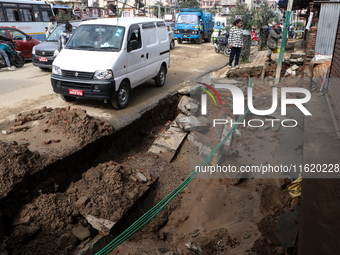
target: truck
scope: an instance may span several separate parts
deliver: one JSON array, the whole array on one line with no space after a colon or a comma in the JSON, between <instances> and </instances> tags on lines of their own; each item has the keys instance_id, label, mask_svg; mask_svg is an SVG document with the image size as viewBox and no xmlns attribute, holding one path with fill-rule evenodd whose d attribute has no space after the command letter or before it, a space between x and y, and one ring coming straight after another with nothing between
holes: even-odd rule
<instances>
[{"instance_id":1,"label":"truck","mask_svg":"<svg viewBox=\"0 0 340 255\"><path fill-rule=\"evenodd\" d=\"M193 40L200 44L203 40L206 42L211 42L211 36L213 31L214 23L213 16L209 13L204 13L202 9L196 8L182 8L180 12L177 17L174 31L175 37L180 45L184 41L189 41Z\"/></svg>"}]
</instances>

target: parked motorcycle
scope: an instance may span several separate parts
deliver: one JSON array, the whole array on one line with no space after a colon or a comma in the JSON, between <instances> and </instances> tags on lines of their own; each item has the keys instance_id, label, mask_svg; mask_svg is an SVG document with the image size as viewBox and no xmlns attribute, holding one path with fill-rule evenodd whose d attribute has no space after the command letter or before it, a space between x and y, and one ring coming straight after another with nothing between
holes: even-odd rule
<instances>
[{"instance_id":1,"label":"parked motorcycle","mask_svg":"<svg viewBox=\"0 0 340 255\"><path fill-rule=\"evenodd\" d=\"M18 68L23 66L25 63L25 58L22 52L16 50L16 45L14 41L10 41L12 42L1 43L0 46L5 52L7 55L11 64ZM0 53L0 68L3 67L8 67L4 58Z\"/></svg>"},{"instance_id":2,"label":"parked motorcycle","mask_svg":"<svg viewBox=\"0 0 340 255\"><path fill-rule=\"evenodd\" d=\"M231 51L231 50L228 44L229 33L227 32L224 33L220 34L220 36L217 36L215 40L213 36L214 41L215 51L217 53L221 52L222 50L225 56L229 56Z\"/></svg>"}]
</instances>

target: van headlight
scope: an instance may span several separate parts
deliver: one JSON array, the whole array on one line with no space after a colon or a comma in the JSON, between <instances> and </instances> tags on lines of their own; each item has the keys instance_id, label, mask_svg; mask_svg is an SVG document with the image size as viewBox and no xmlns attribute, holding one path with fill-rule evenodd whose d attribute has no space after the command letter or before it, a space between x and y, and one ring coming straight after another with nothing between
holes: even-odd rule
<instances>
[{"instance_id":1,"label":"van headlight","mask_svg":"<svg viewBox=\"0 0 340 255\"><path fill-rule=\"evenodd\" d=\"M52 65L52 74L58 75L62 75L62 72L60 67Z\"/></svg>"},{"instance_id":2,"label":"van headlight","mask_svg":"<svg viewBox=\"0 0 340 255\"><path fill-rule=\"evenodd\" d=\"M94 75L94 79L111 79L113 76L113 74L112 70L106 69L108 70L97 70Z\"/></svg>"},{"instance_id":3,"label":"van headlight","mask_svg":"<svg viewBox=\"0 0 340 255\"><path fill-rule=\"evenodd\" d=\"M54 52L53 57L55 57L59 54L59 50L57 48Z\"/></svg>"},{"instance_id":4,"label":"van headlight","mask_svg":"<svg viewBox=\"0 0 340 255\"><path fill-rule=\"evenodd\" d=\"M35 48L36 47L35 45L32 49L32 54L36 55L34 54L36 53Z\"/></svg>"}]
</instances>

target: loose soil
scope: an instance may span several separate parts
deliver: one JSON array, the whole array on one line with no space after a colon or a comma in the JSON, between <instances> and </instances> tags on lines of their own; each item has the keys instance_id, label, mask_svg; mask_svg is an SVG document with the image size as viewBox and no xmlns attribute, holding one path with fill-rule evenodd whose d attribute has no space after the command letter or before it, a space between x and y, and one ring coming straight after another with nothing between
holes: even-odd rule
<instances>
[{"instance_id":1,"label":"loose soil","mask_svg":"<svg viewBox=\"0 0 340 255\"><path fill-rule=\"evenodd\" d=\"M123 130L115 133L111 126L104 122L89 116L81 109L42 109L26 114L22 114L11 123L1 124L1 129L10 131L9 127L21 122L18 126L27 125L26 131L16 132L2 136L6 138L2 143L1 154L9 163L2 164L4 189L0 203L4 226L5 241L10 254L72 254L81 249L94 238L102 233L94 228L86 221L85 216L90 215L117 223L117 228L112 230L111 235L116 236L135 220L177 187L190 173L190 154L192 148L188 139L183 142L173 161L169 163L157 155L146 153L158 135L169 127L169 123L179 112L177 108L179 97L175 96L164 101L155 109L148 112L139 120ZM267 254L264 249L271 251L271 254L284 254L284 250L271 231L278 216L287 210L284 206L289 196L280 188L284 180L274 179L241 179L238 185L228 178L203 179L196 178L153 219L110 254L166 254L218 254ZM241 165L258 165L266 162L275 165L275 160L271 155L282 134L280 130L260 129L251 130L240 126L241 137L234 136L231 147L237 154L229 159ZM272 100L267 94L271 87L267 82L256 87L254 104L259 108ZM74 231L76 227L82 227L90 233L84 239L75 236ZM136 180L137 173L142 173L147 179L146 183ZM231 106L227 105L223 110L232 117ZM10 163L13 160L17 163L16 172ZM85 202L79 206L76 202L85 197ZM240 82L239 87L246 88L247 84ZM43 143L49 139L52 143ZM263 157L265 150L267 157Z\"/></svg>"}]
</instances>

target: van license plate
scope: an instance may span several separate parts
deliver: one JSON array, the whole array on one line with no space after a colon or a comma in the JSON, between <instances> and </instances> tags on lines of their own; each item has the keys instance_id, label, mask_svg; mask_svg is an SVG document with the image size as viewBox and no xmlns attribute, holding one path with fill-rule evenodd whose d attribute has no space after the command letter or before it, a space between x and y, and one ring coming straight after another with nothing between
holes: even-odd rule
<instances>
[{"instance_id":1,"label":"van license plate","mask_svg":"<svg viewBox=\"0 0 340 255\"><path fill-rule=\"evenodd\" d=\"M42 62L48 62L48 61L47 57L39 57L39 61Z\"/></svg>"},{"instance_id":2,"label":"van license plate","mask_svg":"<svg viewBox=\"0 0 340 255\"><path fill-rule=\"evenodd\" d=\"M83 91L82 90L70 89L69 88L69 93L70 95L83 96Z\"/></svg>"}]
</instances>

